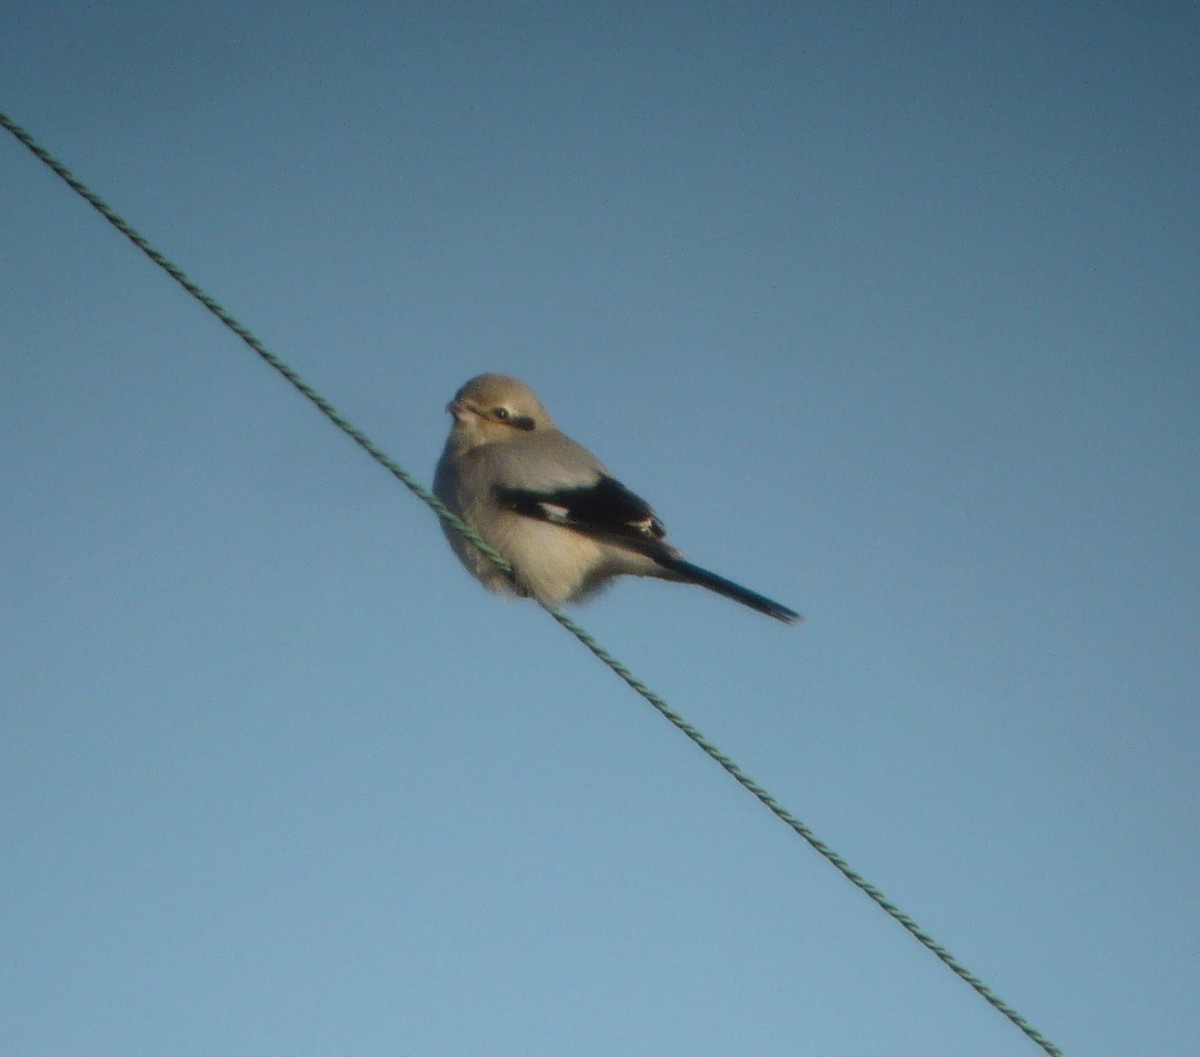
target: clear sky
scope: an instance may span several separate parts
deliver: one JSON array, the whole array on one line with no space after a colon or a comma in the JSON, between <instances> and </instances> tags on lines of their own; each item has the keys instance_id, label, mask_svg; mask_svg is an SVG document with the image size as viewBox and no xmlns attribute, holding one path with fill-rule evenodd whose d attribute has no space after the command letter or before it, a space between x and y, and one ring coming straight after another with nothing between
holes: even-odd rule
<instances>
[{"instance_id":1,"label":"clear sky","mask_svg":"<svg viewBox=\"0 0 1200 1057\"><path fill-rule=\"evenodd\" d=\"M407 469L429 481L455 388L483 369L531 382L558 421L655 506L688 556L804 612L791 629L695 588L628 580L576 614L595 636L1069 1055L1191 1053L1200 1034L1200 88L1200 16L1193 4L719 4L73 3L9 0L0 9L0 103ZM504 1055L1028 1055L1039 1051L534 607L487 596L455 562L432 516L10 138L0 134L0 846L0 1051L22 1057Z\"/></svg>"}]
</instances>

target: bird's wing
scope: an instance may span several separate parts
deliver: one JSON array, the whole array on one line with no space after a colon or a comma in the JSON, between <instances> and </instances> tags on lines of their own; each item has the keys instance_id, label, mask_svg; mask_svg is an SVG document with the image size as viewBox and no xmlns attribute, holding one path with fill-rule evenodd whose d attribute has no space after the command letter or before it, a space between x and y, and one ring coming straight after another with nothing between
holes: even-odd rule
<instances>
[{"instance_id":1,"label":"bird's wing","mask_svg":"<svg viewBox=\"0 0 1200 1057\"><path fill-rule=\"evenodd\" d=\"M646 502L612 477L602 474L596 481L585 485L538 490L498 486L495 491L497 501L508 510L526 517L562 525L589 536L626 547L652 557L676 553L664 543L665 527Z\"/></svg>"}]
</instances>

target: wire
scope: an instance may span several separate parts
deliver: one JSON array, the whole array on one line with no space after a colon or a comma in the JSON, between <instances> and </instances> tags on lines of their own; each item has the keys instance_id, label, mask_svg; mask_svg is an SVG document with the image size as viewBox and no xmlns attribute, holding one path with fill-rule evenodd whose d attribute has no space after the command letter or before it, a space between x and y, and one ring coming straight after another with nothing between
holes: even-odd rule
<instances>
[{"instance_id":1,"label":"wire","mask_svg":"<svg viewBox=\"0 0 1200 1057\"><path fill-rule=\"evenodd\" d=\"M552 617L770 811L985 1000L1051 1057L1063 1057L1062 1052L873 885L851 868L846 861L785 808L777 800L598 643L586 630L556 608L543 606ZM292 368L273 353L178 267L161 253L21 127L0 110L0 124L97 211L122 234L283 377L337 427L453 528L473 543L504 571L511 572L510 564L348 420Z\"/></svg>"}]
</instances>

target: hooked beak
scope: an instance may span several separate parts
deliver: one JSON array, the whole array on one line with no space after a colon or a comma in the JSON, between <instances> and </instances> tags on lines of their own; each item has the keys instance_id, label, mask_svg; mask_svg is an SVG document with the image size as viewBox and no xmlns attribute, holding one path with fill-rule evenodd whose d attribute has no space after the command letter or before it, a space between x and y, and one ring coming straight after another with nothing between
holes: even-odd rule
<instances>
[{"instance_id":1,"label":"hooked beak","mask_svg":"<svg viewBox=\"0 0 1200 1057\"><path fill-rule=\"evenodd\" d=\"M474 408L467 403L456 398L447 404L445 410L454 418L456 423L462 423L470 414L474 413Z\"/></svg>"}]
</instances>

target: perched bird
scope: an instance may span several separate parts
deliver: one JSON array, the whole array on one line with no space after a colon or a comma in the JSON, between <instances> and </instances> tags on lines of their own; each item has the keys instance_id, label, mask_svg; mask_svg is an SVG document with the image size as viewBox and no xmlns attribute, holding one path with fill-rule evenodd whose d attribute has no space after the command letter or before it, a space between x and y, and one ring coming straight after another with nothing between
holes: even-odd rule
<instances>
[{"instance_id":1,"label":"perched bird","mask_svg":"<svg viewBox=\"0 0 1200 1057\"><path fill-rule=\"evenodd\" d=\"M665 541L665 528L648 504L617 481L591 453L559 431L531 388L518 380L499 374L482 374L466 382L446 408L454 420L435 474L434 493L493 549L513 566L507 573L452 527L442 524L450 544L467 569L491 591L533 597L548 606L581 600L619 575L635 575L698 584L784 622L797 621L800 615L784 606L687 561Z\"/></svg>"}]
</instances>

